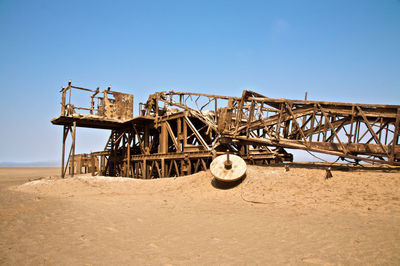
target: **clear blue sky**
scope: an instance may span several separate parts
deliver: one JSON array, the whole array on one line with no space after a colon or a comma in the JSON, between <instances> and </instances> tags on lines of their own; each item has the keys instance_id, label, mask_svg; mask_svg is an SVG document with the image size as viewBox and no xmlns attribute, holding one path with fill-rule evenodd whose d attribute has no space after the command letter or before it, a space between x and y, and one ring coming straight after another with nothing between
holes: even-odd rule
<instances>
[{"instance_id":1,"label":"clear blue sky","mask_svg":"<svg viewBox=\"0 0 400 266\"><path fill-rule=\"evenodd\" d=\"M99 85L104 88L110 83L114 89L135 94L135 112L139 101L145 101L149 93L159 90L175 89L226 95L240 95L243 89L251 89L270 97L303 98L306 90L312 100L321 100L375 103L400 104L400 0L296 1L99 1L0 1L0 123L0 161L43 161L60 159L62 128L50 124L50 119L60 113L60 88L70 79L77 85L93 88ZM78 152L103 149L106 134L97 130L78 130Z\"/></svg>"}]
</instances>

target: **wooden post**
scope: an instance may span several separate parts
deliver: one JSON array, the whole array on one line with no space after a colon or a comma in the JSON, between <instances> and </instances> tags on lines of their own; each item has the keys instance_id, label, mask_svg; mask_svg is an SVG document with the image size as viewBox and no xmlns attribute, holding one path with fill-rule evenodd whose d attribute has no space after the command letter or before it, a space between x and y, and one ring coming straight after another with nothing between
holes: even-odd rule
<instances>
[{"instance_id":1,"label":"wooden post","mask_svg":"<svg viewBox=\"0 0 400 266\"><path fill-rule=\"evenodd\" d=\"M146 124L144 128L144 143L145 151L149 150L146 148L149 148L149 126Z\"/></svg>"},{"instance_id":2,"label":"wooden post","mask_svg":"<svg viewBox=\"0 0 400 266\"><path fill-rule=\"evenodd\" d=\"M94 97L91 97L91 103L90 114L92 115L93 114L94 106Z\"/></svg>"},{"instance_id":3,"label":"wooden post","mask_svg":"<svg viewBox=\"0 0 400 266\"><path fill-rule=\"evenodd\" d=\"M65 114L65 110L66 94L66 89L64 86L62 89L62 99L61 106L62 104L61 109L61 115L64 116Z\"/></svg>"},{"instance_id":4,"label":"wooden post","mask_svg":"<svg viewBox=\"0 0 400 266\"><path fill-rule=\"evenodd\" d=\"M217 102L217 98L214 98L215 104L214 109L215 107L214 114L214 119L216 123L217 121L217 114L218 110L217 106L218 108Z\"/></svg>"},{"instance_id":5,"label":"wooden post","mask_svg":"<svg viewBox=\"0 0 400 266\"><path fill-rule=\"evenodd\" d=\"M191 168L192 170L192 167L191 162L189 158L188 154L185 154L185 159L183 161L185 173L184 174L186 175L190 175L192 172Z\"/></svg>"},{"instance_id":6,"label":"wooden post","mask_svg":"<svg viewBox=\"0 0 400 266\"><path fill-rule=\"evenodd\" d=\"M398 108L397 111L396 120L394 126L394 133L392 145L391 149L391 153L389 158L389 162L392 164L394 163L395 157L395 150L397 143L399 135L400 127L400 108Z\"/></svg>"},{"instance_id":7,"label":"wooden post","mask_svg":"<svg viewBox=\"0 0 400 266\"><path fill-rule=\"evenodd\" d=\"M82 158L83 160L82 156L78 155L77 157L76 155L76 162L77 160L76 167L76 171L78 175L81 174L82 174ZM85 171L84 173L86 173L86 168Z\"/></svg>"},{"instance_id":8,"label":"wooden post","mask_svg":"<svg viewBox=\"0 0 400 266\"><path fill-rule=\"evenodd\" d=\"M127 175L128 177L132 177L131 172L131 168L130 163L131 159L130 150L130 143L132 139L131 134L129 134L127 144L127 169L128 167L127 171Z\"/></svg>"},{"instance_id":9,"label":"wooden post","mask_svg":"<svg viewBox=\"0 0 400 266\"><path fill-rule=\"evenodd\" d=\"M75 146L76 130L76 121L74 121L73 124L72 141L72 159L71 163L72 162L71 168L72 174L71 172L72 177L74 176L75 166Z\"/></svg>"},{"instance_id":10,"label":"wooden post","mask_svg":"<svg viewBox=\"0 0 400 266\"><path fill-rule=\"evenodd\" d=\"M160 147L160 153L167 153L168 151L168 133L167 128L165 123L167 122L162 122L161 126L161 130Z\"/></svg>"},{"instance_id":11,"label":"wooden post","mask_svg":"<svg viewBox=\"0 0 400 266\"><path fill-rule=\"evenodd\" d=\"M105 175L105 162L106 164L105 159L106 161L105 155L101 155L101 160L100 165L101 163L100 169L101 175Z\"/></svg>"},{"instance_id":12,"label":"wooden post","mask_svg":"<svg viewBox=\"0 0 400 266\"><path fill-rule=\"evenodd\" d=\"M142 177L143 179L147 179L147 164L146 159L143 159L142 172Z\"/></svg>"},{"instance_id":13,"label":"wooden post","mask_svg":"<svg viewBox=\"0 0 400 266\"><path fill-rule=\"evenodd\" d=\"M302 123L302 125L303 127L306 121L306 116L303 116ZM307 100L308 94L306 90L305 94L305 98L304 99L307 103ZM306 139L303 140L306 141Z\"/></svg>"},{"instance_id":14,"label":"wooden post","mask_svg":"<svg viewBox=\"0 0 400 266\"><path fill-rule=\"evenodd\" d=\"M161 158L161 172L162 176L160 177L165 177L166 175L165 163L165 159L163 158Z\"/></svg>"},{"instance_id":15,"label":"wooden post","mask_svg":"<svg viewBox=\"0 0 400 266\"><path fill-rule=\"evenodd\" d=\"M182 136L183 132L182 134L182 118L179 118L175 121L177 121L177 140L179 147L179 151L177 152L181 152L183 151L182 138L183 140Z\"/></svg>"},{"instance_id":16,"label":"wooden post","mask_svg":"<svg viewBox=\"0 0 400 266\"><path fill-rule=\"evenodd\" d=\"M65 126L63 126L63 132L62 149L62 154L61 171L61 177L64 178L65 176L65 169L65 147L66 137L68 133L69 128Z\"/></svg>"},{"instance_id":17,"label":"wooden post","mask_svg":"<svg viewBox=\"0 0 400 266\"><path fill-rule=\"evenodd\" d=\"M91 154L90 157L91 155L90 161L91 159L91 170L90 168L92 176L95 176L96 167L96 163L97 157Z\"/></svg>"},{"instance_id":18,"label":"wooden post","mask_svg":"<svg viewBox=\"0 0 400 266\"><path fill-rule=\"evenodd\" d=\"M68 84L67 90L69 90L69 97L68 104L71 104L71 95L72 91L71 84L71 79Z\"/></svg>"},{"instance_id":19,"label":"wooden post","mask_svg":"<svg viewBox=\"0 0 400 266\"><path fill-rule=\"evenodd\" d=\"M188 139L187 128L187 124L185 120L182 121L183 131L183 145L182 152L186 151L185 150L186 145L187 147L188 142L186 141L188 141L187 137Z\"/></svg>"}]
</instances>

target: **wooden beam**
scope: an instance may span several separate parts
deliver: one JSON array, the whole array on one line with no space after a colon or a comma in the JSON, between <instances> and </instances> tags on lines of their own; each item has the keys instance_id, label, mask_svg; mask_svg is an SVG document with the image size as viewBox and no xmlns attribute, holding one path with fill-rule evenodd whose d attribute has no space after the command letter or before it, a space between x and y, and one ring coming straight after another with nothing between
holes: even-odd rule
<instances>
[{"instance_id":1,"label":"wooden beam","mask_svg":"<svg viewBox=\"0 0 400 266\"><path fill-rule=\"evenodd\" d=\"M164 122L171 139L172 139L173 142L175 146L178 153L181 152L181 148L179 143L174 134L170 125L168 121L166 121Z\"/></svg>"},{"instance_id":2,"label":"wooden beam","mask_svg":"<svg viewBox=\"0 0 400 266\"><path fill-rule=\"evenodd\" d=\"M139 141L139 146L141 150L142 154L145 154L145 150L142 139L140 137L139 133L134 125L133 128L137 137L138 143Z\"/></svg>"},{"instance_id":3,"label":"wooden beam","mask_svg":"<svg viewBox=\"0 0 400 266\"><path fill-rule=\"evenodd\" d=\"M292 106L289 104L291 103L286 103L286 108L289 112L292 117L292 120L295 124L297 128L300 132L303 138L306 145L307 146L308 146L310 145L306 143L308 143L305 135L304 134L304 133L297 121L297 117L295 117L294 113L293 115Z\"/></svg>"},{"instance_id":4,"label":"wooden beam","mask_svg":"<svg viewBox=\"0 0 400 266\"><path fill-rule=\"evenodd\" d=\"M321 106L321 105L318 104L318 106L326 120L325 120L328 125L335 136L336 137L344 152L346 154L348 153L346 148L344 144L341 141L335 130L335 128L334 128L329 120L328 116L326 114ZM324 131L327 132L327 131L328 130ZM325 140L326 142L326 139Z\"/></svg>"},{"instance_id":5,"label":"wooden beam","mask_svg":"<svg viewBox=\"0 0 400 266\"><path fill-rule=\"evenodd\" d=\"M210 151L211 150L210 148L202 137L201 135L194 126L190 120L186 115L185 118L184 116L186 122L189 126L193 132L196 136L199 141L205 149Z\"/></svg>"},{"instance_id":6,"label":"wooden beam","mask_svg":"<svg viewBox=\"0 0 400 266\"><path fill-rule=\"evenodd\" d=\"M368 119L367 118L361 108L357 105L357 108L359 111L364 120L364 121L368 128L370 132L373 136L375 139L376 143L380 145L387 155L389 158L389 154L387 149L386 149L378 138L378 137L373 129L369 123Z\"/></svg>"},{"instance_id":7,"label":"wooden beam","mask_svg":"<svg viewBox=\"0 0 400 266\"><path fill-rule=\"evenodd\" d=\"M158 161L153 161L155 162L156 170L157 168L158 177L161 178L162 176L161 170L159 165Z\"/></svg>"},{"instance_id":8,"label":"wooden beam","mask_svg":"<svg viewBox=\"0 0 400 266\"><path fill-rule=\"evenodd\" d=\"M202 158L200 159L203 167L204 171L208 171L206 170L208 169L205 162Z\"/></svg>"},{"instance_id":9,"label":"wooden beam","mask_svg":"<svg viewBox=\"0 0 400 266\"><path fill-rule=\"evenodd\" d=\"M174 158L173 163L175 167L175 170L177 174L178 178L180 176L180 172L176 161Z\"/></svg>"}]
</instances>

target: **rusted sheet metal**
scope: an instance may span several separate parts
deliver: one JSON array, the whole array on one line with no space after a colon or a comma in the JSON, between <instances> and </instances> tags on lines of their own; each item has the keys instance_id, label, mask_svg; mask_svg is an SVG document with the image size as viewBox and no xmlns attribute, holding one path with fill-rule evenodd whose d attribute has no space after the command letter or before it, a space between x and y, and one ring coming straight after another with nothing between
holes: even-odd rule
<instances>
[{"instance_id":1,"label":"rusted sheet metal","mask_svg":"<svg viewBox=\"0 0 400 266\"><path fill-rule=\"evenodd\" d=\"M101 103L98 109L98 115L107 119L114 120L120 120L125 121L129 119L133 118L133 95L117 92L110 92L114 99L110 98L108 93L104 93L104 97L101 99Z\"/></svg>"},{"instance_id":2,"label":"rusted sheet metal","mask_svg":"<svg viewBox=\"0 0 400 266\"><path fill-rule=\"evenodd\" d=\"M95 120L100 123L102 120L110 122L115 122L120 123L129 120L133 118L133 95L119 92L111 91L111 86L101 92L99 87L95 90L88 89L71 85L71 81L69 81L68 85L61 90L62 94L61 111L60 117L68 117L91 120ZM79 96L86 95L88 102L87 106L77 106L73 104L74 98L78 92ZM61 124L62 119L59 119Z\"/></svg>"}]
</instances>

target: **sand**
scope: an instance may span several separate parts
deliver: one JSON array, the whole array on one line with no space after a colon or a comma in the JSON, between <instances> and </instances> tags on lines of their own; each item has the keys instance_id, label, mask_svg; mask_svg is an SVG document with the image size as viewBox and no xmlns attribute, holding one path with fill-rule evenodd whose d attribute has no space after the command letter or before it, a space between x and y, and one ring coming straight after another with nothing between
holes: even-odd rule
<instances>
[{"instance_id":1,"label":"sand","mask_svg":"<svg viewBox=\"0 0 400 266\"><path fill-rule=\"evenodd\" d=\"M333 178L325 180L325 171L318 169L292 168L286 173L283 167L270 167L250 166L244 181L231 188L217 187L209 171L183 177L153 180L82 176L64 179L58 179L59 168L0 168L0 264L11 265L115 265L136 264L153 265L224 264L233 265L252 264L349 265L379 264L400 265L400 173L377 171L333 171Z\"/></svg>"}]
</instances>

